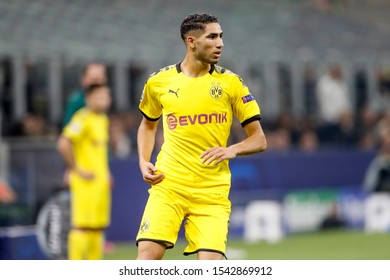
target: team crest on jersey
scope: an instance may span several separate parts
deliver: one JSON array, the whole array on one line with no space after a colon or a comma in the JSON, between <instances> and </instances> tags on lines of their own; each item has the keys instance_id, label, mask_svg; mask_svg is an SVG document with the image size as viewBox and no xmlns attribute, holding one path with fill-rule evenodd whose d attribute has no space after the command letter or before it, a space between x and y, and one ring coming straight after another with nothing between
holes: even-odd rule
<instances>
[{"instance_id":1,"label":"team crest on jersey","mask_svg":"<svg viewBox=\"0 0 390 280\"><path fill-rule=\"evenodd\" d=\"M210 93L211 97L215 99L219 99L221 98L223 94L223 90L222 87L221 87L219 82L217 83L213 82L211 87L210 89Z\"/></svg>"},{"instance_id":2,"label":"team crest on jersey","mask_svg":"<svg viewBox=\"0 0 390 280\"><path fill-rule=\"evenodd\" d=\"M150 227L150 224L148 220L146 219L144 219L140 227L140 230L139 230L141 234L146 233Z\"/></svg>"}]
</instances>

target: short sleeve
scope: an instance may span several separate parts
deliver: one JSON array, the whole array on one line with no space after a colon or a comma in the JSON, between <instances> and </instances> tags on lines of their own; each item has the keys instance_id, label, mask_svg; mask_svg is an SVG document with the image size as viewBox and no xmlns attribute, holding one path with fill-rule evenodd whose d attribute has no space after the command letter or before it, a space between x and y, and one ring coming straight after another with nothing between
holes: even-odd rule
<instances>
[{"instance_id":1,"label":"short sleeve","mask_svg":"<svg viewBox=\"0 0 390 280\"><path fill-rule=\"evenodd\" d=\"M260 120L260 108L257 102L254 97L250 92L248 88L244 82L238 75L233 78L232 85L233 92L232 99L232 105L234 114L238 119L242 126L244 126L249 123L256 120Z\"/></svg>"},{"instance_id":2,"label":"short sleeve","mask_svg":"<svg viewBox=\"0 0 390 280\"><path fill-rule=\"evenodd\" d=\"M149 120L154 121L158 120L161 117L162 113L162 107L160 102L156 91L155 91L151 80L149 79L145 85L143 91L140 102L139 107L139 109L144 116Z\"/></svg>"},{"instance_id":3,"label":"short sleeve","mask_svg":"<svg viewBox=\"0 0 390 280\"><path fill-rule=\"evenodd\" d=\"M87 126L87 118L86 118L82 116L83 114L79 112L74 115L71 120L64 128L62 135L63 136L69 139L73 142L77 142L86 134Z\"/></svg>"}]
</instances>

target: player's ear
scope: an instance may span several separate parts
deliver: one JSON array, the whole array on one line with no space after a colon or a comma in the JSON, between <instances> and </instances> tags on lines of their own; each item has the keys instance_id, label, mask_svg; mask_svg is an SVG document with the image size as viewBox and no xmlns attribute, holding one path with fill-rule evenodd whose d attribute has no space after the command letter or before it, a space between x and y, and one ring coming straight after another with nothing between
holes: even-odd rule
<instances>
[{"instance_id":1,"label":"player's ear","mask_svg":"<svg viewBox=\"0 0 390 280\"><path fill-rule=\"evenodd\" d=\"M186 40L187 46L188 46L193 49L194 47L195 49L195 37L191 36L187 36L185 40Z\"/></svg>"}]
</instances>

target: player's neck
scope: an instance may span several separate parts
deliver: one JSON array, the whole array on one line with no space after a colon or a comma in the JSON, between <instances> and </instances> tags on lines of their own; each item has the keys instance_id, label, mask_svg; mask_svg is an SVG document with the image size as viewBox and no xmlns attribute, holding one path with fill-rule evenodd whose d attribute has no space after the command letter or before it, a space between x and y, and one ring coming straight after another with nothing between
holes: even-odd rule
<instances>
[{"instance_id":1,"label":"player's neck","mask_svg":"<svg viewBox=\"0 0 390 280\"><path fill-rule=\"evenodd\" d=\"M188 77L195 78L203 76L209 72L210 70L211 65L207 63L205 63L195 59L196 58L191 58L187 56L182 62L180 65L182 71L184 75Z\"/></svg>"},{"instance_id":2,"label":"player's neck","mask_svg":"<svg viewBox=\"0 0 390 280\"><path fill-rule=\"evenodd\" d=\"M89 107L87 106L86 108L91 112L95 114L100 114L105 113L103 112L97 108L95 108L91 106Z\"/></svg>"}]
</instances>

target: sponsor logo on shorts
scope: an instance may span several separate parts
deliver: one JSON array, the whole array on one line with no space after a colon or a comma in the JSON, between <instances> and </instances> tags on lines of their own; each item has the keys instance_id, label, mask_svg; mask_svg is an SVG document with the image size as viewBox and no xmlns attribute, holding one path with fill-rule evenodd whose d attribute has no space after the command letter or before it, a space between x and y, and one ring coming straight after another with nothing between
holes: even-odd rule
<instances>
[{"instance_id":1,"label":"sponsor logo on shorts","mask_svg":"<svg viewBox=\"0 0 390 280\"><path fill-rule=\"evenodd\" d=\"M144 219L140 227L140 233L143 234L147 232L150 227L150 224L148 220L146 219Z\"/></svg>"}]
</instances>

